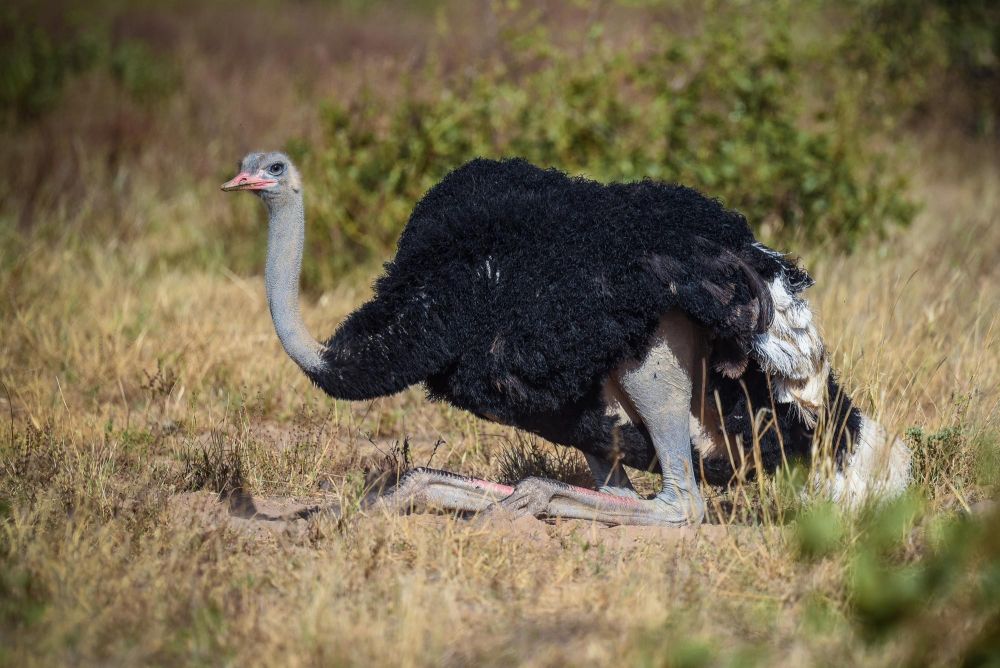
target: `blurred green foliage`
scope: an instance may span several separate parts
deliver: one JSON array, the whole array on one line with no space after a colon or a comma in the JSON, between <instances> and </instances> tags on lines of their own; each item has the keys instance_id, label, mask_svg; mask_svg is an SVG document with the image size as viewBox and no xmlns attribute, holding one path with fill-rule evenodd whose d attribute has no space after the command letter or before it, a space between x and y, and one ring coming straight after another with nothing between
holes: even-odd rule
<instances>
[{"instance_id":1,"label":"blurred green foliage","mask_svg":"<svg viewBox=\"0 0 1000 668\"><path fill-rule=\"evenodd\" d=\"M838 586L835 597L844 596L845 613L861 637L873 645L889 640L902 642L908 659L903 665L997 665L1000 660L1000 534L996 531L1000 510L996 506L968 514L953 515L937 513L918 493L911 493L893 501L867 507L856 515L846 514L830 504L813 505L798 516L791 535L807 567L825 568L821 562L843 566L842 588ZM834 600L817 591L810 602L808 625L817 632L835 621Z\"/></svg>"},{"instance_id":2,"label":"blurred green foliage","mask_svg":"<svg viewBox=\"0 0 1000 668\"><path fill-rule=\"evenodd\" d=\"M311 254L305 268L306 285L327 285L348 267L366 259L386 256L418 198L447 172L475 156L521 156L536 163L603 180L663 179L692 185L744 212L764 237L787 245L794 238L851 246L862 236L911 219L914 209L903 195L903 181L886 168L887 156L871 147L869 136L851 107L860 101L842 96L810 111L809 59L793 48L789 13L777 7L753 18L738 10L710 15L691 37L660 33L640 47L609 47L596 26L577 48L557 47L544 30L505 32L505 55L472 72L447 73L435 60L412 82L406 94L388 100L371 93L346 103L330 102L324 110L325 136L321 146L293 145L293 152L305 158L310 177Z\"/></svg>"},{"instance_id":3,"label":"blurred green foliage","mask_svg":"<svg viewBox=\"0 0 1000 668\"><path fill-rule=\"evenodd\" d=\"M33 118L48 108L56 101L67 78L90 67L96 59L99 44L79 35L57 35L41 26L12 6L0 7L0 113L5 121Z\"/></svg>"},{"instance_id":4,"label":"blurred green foliage","mask_svg":"<svg viewBox=\"0 0 1000 668\"><path fill-rule=\"evenodd\" d=\"M794 535L798 553L802 557L808 560L816 560L829 555L841 546L844 535L844 528L842 518L836 506L826 503L817 503L804 511L797 519L794 525Z\"/></svg>"},{"instance_id":5,"label":"blurred green foliage","mask_svg":"<svg viewBox=\"0 0 1000 668\"><path fill-rule=\"evenodd\" d=\"M319 142L292 141L288 147L303 163L309 183L311 249L303 267L306 289L327 288L353 268L387 257L416 200L448 171L474 156L522 156L536 163L607 181L652 178L689 184L744 212L763 239L787 249L826 243L849 249L868 234L880 234L913 218L914 206L904 195L904 182L884 147L892 121L932 102L943 78L956 81L975 103L977 129L993 127L999 79L1000 18L996 4L985 0L910 2L903 0L853 0L847 4L763 5L717 1L701 7L680 2L648 3L685 17L679 29L669 21L653 24L631 45L605 36L600 22L588 24L585 34L560 33L532 7L509 2L491 4L497 15L489 49L459 70L448 59L447 26L439 26L441 43L428 49L424 65L398 90L330 101L322 108L323 128ZM126 98L150 107L184 85L184 73L170 52L111 30L121 6L100 2L101 11L66 13L60 19L18 2L0 11L0 122L30 122L54 106L67 82L85 71L108 77ZM248 268L258 264L263 240L236 243L233 264ZM237 231L220 225L216 230L230 241Z\"/></svg>"},{"instance_id":6,"label":"blurred green foliage","mask_svg":"<svg viewBox=\"0 0 1000 668\"><path fill-rule=\"evenodd\" d=\"M879 635L917 609L936 584L925 580L926 564L907 558L907 549L914 539L913 530L924 509L922 500L912 493L867 512L855 528L858 538L851 553L848 586L853 611L865 632L872 637Z\"/></svg>"},{"instance_id":7,"label":"blurred green foliage","mask_svg":"<svg viewBox=\"0 0 1000 668\"><path fill-rule=\"evenodd\" d=\"M98 20L86 25L68 21L55 25L46 25L33 13L12 5L0 7L0 122L8 123L29 121L38 117L58 102L65 84L74 76L90 70L101 69L109 73L128 95L140 102L153 102L176 89L182 79L176 66L166 55L153 53L147 45L137 40L114 40L109 37L107 26Z\"/></svg>"},{"instance_id":8,"label":"blurred green foliage","mask_svg":"<svg viewBox=\"0 0 1000 668\"><path fill-rule=\"evenodd\" d=\"M940 537L917 559L910 556L919 541L918 520L925 520L924 510L912 496L871 514L861 525L861 537L854 549L848 582L851 609L864 634L872 641L907 634L913 665L921 665L937 656L937 661L953 665L996 665L1000 660L1000 537L995 530L999 516L996 509L983 514L955 518L942 528Z\"/></svg>"},{"instance_id":9,"label":"blurred green foliage","mask_svg":"<svg viewBox=\"0 0 1000 668\"><path fill-rule=\"evenodd\" d=\"M144 44L138 41L125 41L112 50L109 55L108 63L111 73L124 91L140 102L153 102L164 97L177 88L180 82L180 72L171 60L153 52Z\"/></svg>"},{"instance_id":10,"label":"blurred green foliage","mask_svg":"<svg viewBox=\"0 0 1000 668\"><path fill-rule=\"evenodd\" d=\"M967 120L967 128L981 135L996 135L1000 106L1000 3L990 0L853 0L850 26L842 45L843 58L868 80L873 102L905 109L926 107L954 103L957 95L969 108L963 115Z\"/></svg>"}]
</instances>

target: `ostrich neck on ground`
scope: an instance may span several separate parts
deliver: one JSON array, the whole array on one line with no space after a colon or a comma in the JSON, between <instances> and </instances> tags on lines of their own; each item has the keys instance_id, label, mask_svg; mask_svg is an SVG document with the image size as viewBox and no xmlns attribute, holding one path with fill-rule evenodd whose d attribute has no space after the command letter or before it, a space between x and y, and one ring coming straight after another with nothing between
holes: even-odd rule
<instances>
[{"instance_id":1,"label":"ostrich neck on ground","mask_svg":"<svg viewBox=\"0 0 1000 668\"><path fill-rule=\"evenodd\" d=\"M292 197L274 202L267 202L269 211L269 225L267 259L265 274L266 291L272 320L278 337L288 355L305 371L315 373L323 368L324 362L321 353L324 347L310 336L301 317L299 305L299 284L305 234L304 208L301 193Z\"/></svg>"}]
</instances>

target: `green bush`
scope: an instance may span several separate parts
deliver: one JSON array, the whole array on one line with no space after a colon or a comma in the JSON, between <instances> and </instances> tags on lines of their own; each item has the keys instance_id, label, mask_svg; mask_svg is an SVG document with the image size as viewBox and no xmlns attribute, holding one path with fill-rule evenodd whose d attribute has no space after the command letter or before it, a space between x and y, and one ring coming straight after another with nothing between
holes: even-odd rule
<instances>
[{"instance_id":1,"label":"green bush","mask_svg":"<svg viewBox=\"0 0 1000 668\"><path fill-rule=\"evenodd\" d=\"M909 221L914 209L903 197L901 180L887 175L886 156L870 147L870 136L846 101L835 101L810 112L808 58L793 49L788 15L777 9L759 21L732 10L710 16L690 38L658 33L648 44L624 48L609 46L594 29L580 48L555 47L542 31L508 36L505 54L470 72L448 73L435 61L409 82L405 95L389 100L370 93L347 104L332 102L324 108L325 138L319 147L295 146L314 184L310 189L311 252L305 268L306 285L326 285L356 262L386 256L418 198L443 175L472 157L522 156L534 162L602 180L631 180L648 177L693 185L744 212L763 237L786 246L799 239L850 247L863 235Z\"/></svg>"},{"instance_id":2,"label":"green bush","mask_svg":"<svg viewBox=\"0 0 1000 668\"><path fill-rule=\"evenodd\" d=\"M973 456L966 446L966 438L961 427L957 425L944 427L936 432L925 432L921 427L913 427L907 430L906 435L913 453L913 466L914 478L924 484L933 487L946 483L952 476L956 476L961 480L963 474L973 467L967 460Z\"/></svg>"},{"instance_id":3,"label":"green bush","mask_svg":"<svg viewBox=\"0 0 1000 668\"><path fill-rule=\"evenodd\" d=\"M967 128L981 135L995 135L1000 114L1000 4L993 0L930 0L919 2L908 0L855 0L852 4L851 27L845 34L841 49L846 61L867 78L869 89L882 91L881 105L892 105L905 110L937 107L953 104L956 93L965 97L968 107Z\"/></svg>"},{"instance_id":4,"label":"green bush","mask_svg":"<svg viewBox=\"0 0 1000 668\"><path fill-rule=\"evenodd\" d=\"M61 36L44 29L26 16L12 7L0 7L0 113L2 122L34 118L55 103L66 79L92 65L97 56L97 46L93 41L75 34Z\"/></svg>"},{"instance_id":5,"label":"green bush","mask_svg":"<svg viewBox=\"0 0 1000 668\"><path fill-rule=\"evenodd\" d=\"M818 560L834 552L840 546L844 536L843 516L833 504L818 503L809 508L798 517L794 525L794 535L797 552L804 560Z\"/></svg>"},{"instance_id":6,"label":"green bush","mask_svg":"<svg viewBox=\"0 0 1000 668\"><path fill-rule=\"evenodd\" d=\"M176 89L180 81L180 73L172 61L154 53L144 43L137 41L126 41L111 50L109 61L110 72L125 92L137 100L143 102L152 102L162 98Z\"/></svg>"},{"instance_id":7,"label":"green bush","mask_svg":"<svg viewBox=\"0 0 1000 668\"><path fill-rule=\"evenodd\" d=\"M1000 660L1000 535L994 530L999 516L995 509L984 514L958 517L942 523L939 539L929 545L914 525L925 513L914 500L903 498L871 514L861 523L859 539L853 547L847 581L847 592L852 616L865 637L876 643L888 638L900 639L908 654L902 665L996 665Z\"/></svg>"},{"instance_id":8,"label":"green bush","mask_svg":"<svg viewBox=\"0 0 1000 668\"><path fill-rule=\"evenodd\" d=\"M172 61L161 54L154 54L142 41L126 40L117 43L110 38L107 27L95 18L85 26L68 24L57 27L43 25L33 13L8 7L0 7L0 122L29 121L44 113L56 104L67 81L86 70L99 69L106 71L129 96L141 102L151 102L174 90L180 82L180 72Z\"/></svg>"}]
</instances>

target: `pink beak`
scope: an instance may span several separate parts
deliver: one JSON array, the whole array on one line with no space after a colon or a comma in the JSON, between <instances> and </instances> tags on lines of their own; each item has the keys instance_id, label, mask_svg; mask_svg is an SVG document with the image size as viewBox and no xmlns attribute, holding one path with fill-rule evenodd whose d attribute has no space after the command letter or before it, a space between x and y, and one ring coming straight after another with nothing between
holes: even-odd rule
<instances>
[{"instance_id":1,"label":"pink beak","mask_svg":"<svg viewBox=\"0 0 1000 668\"><path fill-rule=\"evenodd\" d=\"M251 175L246 172L241 172L232 179L221 186L221 190L226 191L249 190L260 190L271 186L277 183L277 180L263 178Z\"/></svg>"}]
</instances>

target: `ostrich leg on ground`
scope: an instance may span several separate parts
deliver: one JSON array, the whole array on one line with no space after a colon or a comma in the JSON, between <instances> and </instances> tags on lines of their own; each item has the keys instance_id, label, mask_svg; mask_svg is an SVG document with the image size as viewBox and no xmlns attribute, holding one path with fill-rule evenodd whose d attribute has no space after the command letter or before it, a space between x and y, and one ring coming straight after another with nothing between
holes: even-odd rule
<instances>
[{"instance_id":1,"label":"ostrich leg on ground","mask_svg":"<svg viewBox=\"0 0 1000 668\"><path fill-rule=\"evenodd\" d=\"M379 503L393 511L404 512L423 509L428 507L459 512L480 512L511 494L515 490L512 486L444 471L421 467L407 471L392 491L379 499Z\"/></svg>"},{"instance_id":2,"label":"ostrich leg on ground","mask_svg":"<svg viewBox=\"0 0 1000 668\"><path fill-rule=\"evenodd\" d=\"M622 524L678 526L699 522L704 516L704 503L697 488L691 455L689 422L692 390L692 377L697 357L694 327L684 318L667 316L662 320L655 339L643 360L627 363L618 371L617 381L651 436L663 474L662 490L650 500L620 494L622 487L615 488L612 493L592 491L541 478L530 478L515 485L514 492L497 505L517 513L529 513L539 517L558 517L586 519L608 524Z\"/></svg>"},{"instance_id":3,"label":"ostrich leg on ground","mask_svg":"<svg viewBox=\"0 0 1000 668\"><path fill-rule=\"evenodd\" d=\"M453 510L473 512L500 509L541 518L583 519L611 525L625 524L678 526L699 522L704 514L704 505L698 490L691 457L689 423L692 388L692 374L696 361L695 338L692 326L684 318L663 318L654 342L643 360L626 364L618 370L616 380L651 435L663 473L662 490L651 499L638 498L620 465L588 457L601 492L536 477L528 478L511 487L443 472L418 469L410 473L386 500L392 508L405 509L427 505Z\"/></svg>"},{"instance_id":4,"label":"ostrich leg on ground","mask_svg":"<svg viewBox=\"0 0 1000 668\"><path fill-rule=\"evenodd\" d=\"M407 512L431 508L461 512L482 512L514 493L514 486L460 475L448 471L419 467L406 472L392 490L387 495L368 501L370 505L380 504L384 507L397 512ZM639 499L620 463L614 465L587 454L587 459L596 483L601 492L609 495ZM593 494L593 490L581 490L585 493Z\"/></svg>"}]
</instances>

